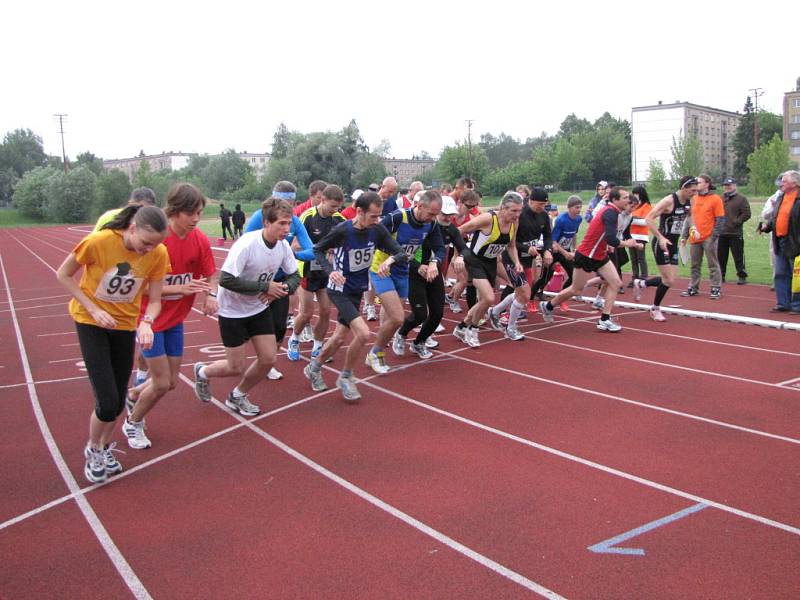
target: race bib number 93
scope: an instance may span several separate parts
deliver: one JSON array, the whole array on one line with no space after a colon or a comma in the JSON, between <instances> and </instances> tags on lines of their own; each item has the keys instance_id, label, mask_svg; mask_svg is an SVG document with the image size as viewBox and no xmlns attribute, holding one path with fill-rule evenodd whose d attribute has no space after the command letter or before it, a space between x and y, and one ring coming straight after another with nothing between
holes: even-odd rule
<instances>
[{"instance_id":1,"label":"race bib number 93","mask_svg":"<svg viewBox=\"0 0 800 600\"><path fill-rule=\"evenodd\" d=\"M97 299L108 302L119 303L131 303L136 296L144 280L141 278L134 277L132 272L127 264L119 265L105 273L97 287L94 294Z\"/></svg>"}]
</instances>

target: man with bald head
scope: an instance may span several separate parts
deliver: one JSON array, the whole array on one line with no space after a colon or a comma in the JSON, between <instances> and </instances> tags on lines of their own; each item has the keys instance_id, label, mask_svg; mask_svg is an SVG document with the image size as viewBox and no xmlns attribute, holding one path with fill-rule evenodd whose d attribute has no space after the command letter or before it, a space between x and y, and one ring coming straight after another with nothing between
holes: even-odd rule
<instances>
[{"instance_id":1,"label":"man with bald head","mask_svg":"<svg viewBox=\"0 0 800 600\"><path fill-rule=\"evenodd\" d=\"M378 192L383 201L382 217L398 209L396 200L398 185L396 179L390 175L384 179Z\"/></svg>"},{"instance_id":2,"label":"man with bald head","mask_svg":"<svg viewBox=\"0 0 800 600\"><path fill-rule=\"evenodd\" d=\"M398 208L411 208L415 197L417 193L424 190L424 184L419 181L415 181L410 184L407 194L400 196L397 202Z\"/></svg>"}]
</instances>

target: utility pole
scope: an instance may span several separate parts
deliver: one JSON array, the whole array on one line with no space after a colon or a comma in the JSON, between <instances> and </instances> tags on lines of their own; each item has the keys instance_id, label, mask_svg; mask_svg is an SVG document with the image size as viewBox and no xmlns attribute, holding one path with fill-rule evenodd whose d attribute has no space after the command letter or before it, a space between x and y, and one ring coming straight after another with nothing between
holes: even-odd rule
<instances>
[{"instance_id":1,"label":"utility pole","mask_svg":"<svg viewBox=\"0 0 800 600\"><path fill-rule=\"evenodd\" d=\"M758 105L758 98L764 94L763 88L752 88L749 90L753 93L754 105L754 150L758 148L759 144L759 128Z\"/></svg>"},{"instance_id":2,"label":"utility pole","mask_svg":"<svg viewBox=\"0 0 800 600\"><path fill-rule=\"evenodd\" d=\"M468 119L466 122L468 126L468 171L468 176L471 177L473 176L472 149L471 140L471 126L474 120Z\"/></svg>"},{"instance_id":3,"label":"utility pole","mask_svg":"<svg viewBox=\"0 0 800 600\"><path fill-rule=\"evenodd\" d=\"M64 135L63 123L65 118L69 115L65 114L55 114L54 116L58 118L59 122L60 131L62 144L62 153L63 165L65 173L67 172L68 168L66 156L65 152Z\"/></svg>"}]
</instances>

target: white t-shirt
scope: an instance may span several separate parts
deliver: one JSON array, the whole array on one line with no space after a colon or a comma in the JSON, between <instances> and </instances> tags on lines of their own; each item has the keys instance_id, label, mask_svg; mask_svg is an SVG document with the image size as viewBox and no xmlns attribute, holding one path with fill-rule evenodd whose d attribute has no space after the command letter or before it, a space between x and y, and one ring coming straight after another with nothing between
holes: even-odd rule
<instances>
[{"instance_id":1,"label":"white t-shirt","mask_svg":"<svg viewBox=\"0 0 800 600\"><path fill-rule=\"evenodd\" d=\"M271 282L280 268L288 275L297 271L297 263L290 245L286 240L279 240L272 249L268 248L262 236L263 230L257 230L243 235L234 243L223 265L221 270L244 280ZM220 287L218 293L219 315L228 318L242 318L252 316L264 310L267 305L260 301L257 296L250 296L230 291Z\"/></svg>"}]
</instances>

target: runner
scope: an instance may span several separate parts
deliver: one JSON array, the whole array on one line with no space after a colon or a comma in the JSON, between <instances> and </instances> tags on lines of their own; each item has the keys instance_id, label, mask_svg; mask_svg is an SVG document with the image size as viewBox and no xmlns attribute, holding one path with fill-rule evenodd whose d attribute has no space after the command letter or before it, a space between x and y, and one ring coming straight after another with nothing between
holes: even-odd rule
<instances>
[{"instance_id":1,"label":"runner","mask_svg":"<svg viewBox=\"0 0 800 600\"><path fill-rule=\"evenodd\" d=\"M547 277L548 283L552 277L555 264L560 264L568 276L561 289L565 289L571 285L574 266L576 238L582 221L581 217L582 201L578 195L573 195L568 198L566 212L560 214L556 219L553 231L553 264ZM562 312L567 312L569 308L568 302L562 302L561 307Z\"/></svg>"},{"instance_id":2,"label":"runner","mask_svg":"<svg viewBox=\"0 0 800 600\"><path fill-rule=\"evenodd\" d=\"M105 212L99 217L92 232L100 231L105 224L109 222L128 206L140 206L145 205L156 206L156 199L154 191L147 187L140 187L133 190L125 206L123 207L111 209Z\"/></svg>"},{"instance_id":3,"label":"runner","mask_svg":"<svg viewBox=\"0 0 800 600\"><path fill-rule=\"evenodd\" d=\"M515 273L520 276L525 272L520 262L515 242L516 226L523 208L523 200L521 195L514 191L510 191L505 194L497 211L491 210L476 217L458 228L462 235L472 233L468 246L471 252L466 258L468 272L477 291L477 301L460 324L453 331L453 335L470 346L475 347L481 346L478 335L479 323L494 300L494 290L497 268L497 258L507 249Z\"/></svg>"},{"instance_id":4,"label":"runner","mask_svg":"<svg viewBox=\"0 0 800 600\"><path fill-rule=\"evenodd\" d=\"M104 482L108 476L121 472L122 467L113 454L116 444L109 445L116 421L125 406L125 396L133 362L136 341L147 350L153 343L152 325L161 310L161 294L162 280L170 268L167 250L161 243L167 235L167 218L159 207L134 205L125 208L99 231L85 236L67 257L57 271L57 279L73 297L69 304L69 312L75 322L82 355L95 398L95 408L90 418L89 431L90 437L84 451L85 463L84 474L91 483ZM150 300L147 310L137 326L143 291L148 283ZM79 283L72 278L83 266L83 272Z\"/></svg>"},{"instance_id":5,"label":"runner","mask_svg":"<svg viewBox=\"0 0 800 600\"><path fill-rule=\"evenodd\" d=\"M526 206L522 208L516 229L515 244L517 257L512 257L508 247L500 257L509 282L503 292L501 301L488 310L489 323L495 330L503 332L508 339L515 341L523 340L524 336L518 331L517 324L520 315L527 306L531 298L532 290L531 283L534 279L534 258L541 256L543 274L550 266L553 260L552 249L552 239L549 216L544 210L549 195L541 188L533 188ZM509 309L508 325L504 328L501 323L500 315ZM515 271L517 261L523 268L522 274ZM537 287L543 282L543 277L536 277ZM541 248L537 247L541 237L543 241Z\"/></svg>"},{"instance_id":6,"label":"runner","mask_svg":"<svg viewBox=\"0 0 800 600\"><path fill-rule=\"evenodd\" d=\"M366 364L379 374L387 373L389 369L385 362L384 348L391 339L393 352L401 357L406 349L404 339L396 333L404 319L403 302L408 297L409 279L409 267L407 263L393 265L390 270L390 277L382 277L377 270L387 257L387 253L379 250L375 253L370 273L371 286L381 300L381 325L377 333L373 348L366 354ZM409 209L399 209L383 217L381 223L390 233L404 250L410 260L422 246L426 239L430 238L430 247L435 256L427 264L427 277L431 280L435 278L445 257L445 251L440 229L433 224L442 207L442 198L437 190L429 190L422 193L414 207Z\"/></svg>"},{"instance_id":7,"label":"runner","mask_svg":"<svg viewBox=\"0 0 800 600\"><path fill-rule=\"evenodd\" d=\"M293 212L295 216L299 217L307 210L318 205L323 199L323 191L328 186L327 182L320 180L314 180L309 186L308 191L309 197L306 201L299 204L294 207Z\"/></svg>"},{"instance_id":8,"label":"runner","mask_svg":"<svg viewBox=\"0 0 800 600\"><path fill-rule=\"evenodd\" d=\"M467 249L459 230L451 223L452 216L458 212L455 202L451 197L443 196L441 212L436 216L436 226L440 231L445 249L445 258L440 270L437 263L437 258L431 247L432 235L427 236L422 246L411 260L409 270L409 302L412 308L395 337L400 343L405 344L405 339L410 331L421 325L419 332L410 346L410 350L424 360L433 356L427 346L428 341L442 320L445 300L443 275L448 271L447 245L453 243L458 254L453 263L454 270L457 274L464 270L463 252ZM422 192L416 197L421 200Z\"/></svg>"},{"instance_id":9,"label":"runner","mask_svg":"<svg viewBox=\"0 0 800 600\"><path fill-rule=\"evenodd\" d=\"M333 356L346 339L348 331L354 334L346 353L343 369L335 384L342 392L346 402L355 402L361 397L351 376L357 360L370 338L370 331L359 310L362 297L368 286L368 275L376 248L390 255L377 269L381 277L388 278L392 264L405 264L408 256L387 230L379 223L383 199L376 193L368 192L361 195L356 202L356 218L337 225L321 240L315 245L315 257L329 279L327 290L328 296L338 312L338 324L333 334L325 343L318 357L312 358L310 364L305 367L304 373L311 382L312 390L319 392L327 389L321 371L322 365ZM330 263L327 256L328 250L334 250L334 265Z\"/></svg>"},{"instance_id":10,"label":"runner","mask_svg":"<svg viewBox=\"0 0 800 600\"><path fill-rule=\"evenodd\" d=\"M164 242L168 251L171 268L162 285L162 309L152 326L154 334L152 348L141 351L150 372L150 379L129 391L127 399L128 415L122 425L129 447L144 450L152 445L145 433L145 417L162 397L176 386L182 361L184 341L183 323L192 308L197 293L202 293L204 315L215 315L218 307L216 297L215 265L209 240L197 227L207 200L196 187L187 183L173 185L167 196L165 212L169 221L168 235ZM142 315L146 314L147 302L147 298L142 304Z\"/></svg>"},{"instance_id":11,"label":"runner","mask_svg":"<svg viewBox=\"0 0 800 600\"><path fill-rule=\"evenodd\" d=\"M456 203L458 212L453 220L454 226L459 227L465 224L480 213L480 196L474 191L472 179L466 178L460 178L457 183L452 196ZM474 286L468 284L468 274L466 269L458 275L456 282L452 287L450 293L445 298L451 310L455 314L462 312L459 299L466 288L467 291L467 304L470 309L475 303L477 296ZM465 236L465 242L469 236Z\"/></svg>"},{"instance_id":12,"label":"runner","mask_svg":"<svg viewBox=\"0 0 800 600\"><path fill-rule=\"evenodd\" d=\"M298 289L300 304L299 313L295 319L293 332L288 342L288 360L293 361L300 360L300 348L301 338L299 334L310 323L313 316L316 296L316 304L319 308L319 317L313 328L313 345L311 357L318 356L329 328L331 304L326 291L328 280L317 261L304 261L301 265L301 285ZM344 201L342 189L335 185L327 185L322 192L322 200L315 206L306 211L299 217L314 244L319 241L337 224L346 220L339 211Z\"/></svg>"},{"instance_id":13,"label":"runner","mask_svg":"<svg viewBox=\"0 0 800 600\"><path fill-rule=\"evenodd\" d=\"M661 322L666 320L661 311L660 306L667 292L676 280L679 255L679 241L689 214L690 200L696 193L697 179L691 176L683 176L679 183L679 190L665 197L656 204L646 217L647 224L653 235L652 248L656 264L661 275L646 280L638 279L634 281L634 300L638 303L641 299L641 292L646 287L656 287L655 299L650 309L650 316L654 321Z\"/></svg>"},{"instance_id":14,"label":"runner","mask_svg":"<svg viewBox=\"0 0 800 600\"><path fill-rule=\"evenodd\" d=\"M206 365L200 362L194 364L195 392L200 401L211 401L210 378L241 377L225 401L226 406L244 416L255 416L262 410L248 400L248 393L269 372L275 361L280 328L285 328L288 297L296 289L300 282L296 259L286 238L292 223L292 205L288 202L271 196L262 206L264 229L247 233L234 243L222 267L219 282L219 325L226 358ZM247 366L247 341L251 342L257 358ZM279 283L274 280L280 270L286 278Z\"/></svg>"},{"instance_id":15,"label":"runner","mask_svg":"<svg viewBox=\"0 0 800 600\"><path fill-rule=\"evenodd\" d=\"M614 266L610 261L609 254L621 246L641 248L641 244L632 239L622 241L618 238L617 229L618 216L623 211L630 209L630 197L628 191L620 187L616 187L610 192L605 206L595 211L586 234L575 254L573 281L572 285L550 300L540 302L540 307L544 320L549 323L554 322L553 311L555 306L579 294L593 273L597 272L605 281L605 291L603 313L596 327L601 331L618 332L623 328L609 317L620 286L620 279Z\"/></svg>"}]
</instances>

